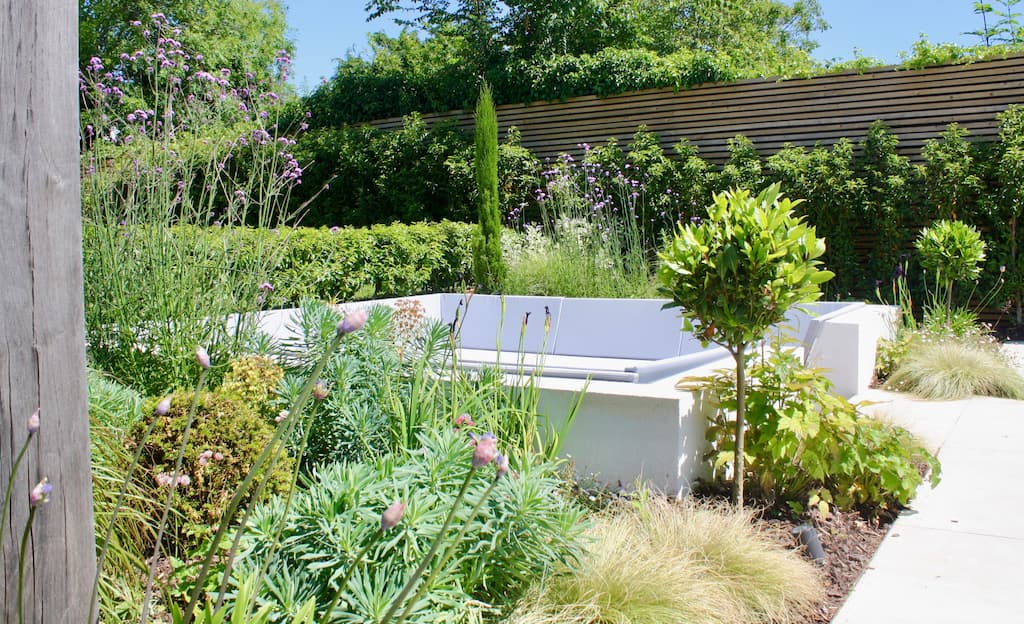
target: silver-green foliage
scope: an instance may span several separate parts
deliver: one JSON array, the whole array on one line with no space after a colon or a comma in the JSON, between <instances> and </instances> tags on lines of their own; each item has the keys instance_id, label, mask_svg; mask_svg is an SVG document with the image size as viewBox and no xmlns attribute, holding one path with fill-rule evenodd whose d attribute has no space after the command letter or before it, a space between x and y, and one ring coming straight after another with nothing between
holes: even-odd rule
<instances>
[{"instance_id":1,"label":"silver-green foliage","mask_svg":"<svg viewBox=\"0 0 1024 624\"><path fill-rule=\"evenodd\" d=\"M408 503L401 523L374 547L357 568L332 617L337 622L377 621L397 596L410 572L421 562L456 497L474 451L464 433L444 429L420 435L421 448L368 463L335 464L317 469L294 499L257 604L271 605L276 615L295 614L311 597L320 605L328 604L334 583L377 530L381 512L395 499ZM458 622L466 619L474 601L508 604L524 591L528 584L555 563L573 559L580 546L578 539L584 529L583 512L560 495L552 464L520 466L518 473L501 480L468 531L469 539L459 545L450 563L431 577L429 588L408 622ZM241 579L264 563L274 548L275 533L283 511L283 501L277 500L257 509L251 518L236 578ZM475 502L491 482L490 476L478 475L470 484L466 501Z\"/></svg>"},{"instance_id":2,"label":"silver-green foliage","mask_svg":"<svg viewBox=\"0 0 1024 624\"><path fill-rule=\"evenodd\" d=\"M978 339L949 337L930 337L926 335L912 338L905 354L900 358L886 384L887 388L911 393L926 399L937 400L955 400L977 395L984 395L1017 399L1024 399L1024 378L1010 365L999 351L997 344Z\"/></svg>"}]
</instances>

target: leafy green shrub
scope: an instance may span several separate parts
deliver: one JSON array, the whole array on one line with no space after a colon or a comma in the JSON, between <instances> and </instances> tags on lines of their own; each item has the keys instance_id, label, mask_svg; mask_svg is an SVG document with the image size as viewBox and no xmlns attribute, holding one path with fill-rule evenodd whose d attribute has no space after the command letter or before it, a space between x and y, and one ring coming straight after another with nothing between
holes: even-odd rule
<instances>
[{"instance_id":1,"label":"leafy green shrub","mask_svg":"<svg viewBox=\"0 0 1024 624\"><path fill-rule=\"evenodd\" d=\"M185 555L209 536L220 520L228 502L258 456L270 440L274 431L273 424L252 409L250 398L221 390L200 393L198 407L190 433L175 495L174 507L178 524L172 528L165 544L165 551L176 556ZM171 409L165 416L151 415L158 421L149 437L140 439L147 423L140 422L133 431L134 445L144 445L139 467L152 481L149 495L163 500L174 467L193 398L193 392L178 391L171 396ZM278 461L266 487L266 495L284 491L291 482L293 460L285 457Z\"/></svg>"},{"instance_id":2,"label":"leafy green shrub","mask_svg":"<svg viewBox=\"0 0 1024 624\"><path fill-rule=\"evenodd\" d=\"M906 505L923 480L917 466L924 464L930 468L932 486L938 483L939 463L906 430L861 416L852 404L831 392L831 383L817 371L804 367L798 356L788 350L775 350L763 361L755 362L751 368L751 385L748 397L746 454L749 458L749 476L759 495L769 502L779 499L797 510L816 506L826 515L831 504L842 510L856 509L874 514ZM710 420L707 435L712 444L715 471L732 459L734 449L731 412L737 406L733 373L722 371L710 377L687 382L700 385L718 398L719 409Z\"/></svg>"},{"instance_id":3,"label":"leafy green shrub","mask_svg":"<svg viewBox=\"0 0 1024 624\"><path fill-rule=\"evenodd\" d=\"M246 404L256 414L267 416L272 412L276 389L284 375L284 370L271 359L261 356L246 356L231 361L229 371L225 376L220 390L226 395Z\"/></svg>"},{"instance_id":4,"label":"leafy green shrub","mask_svg":"<svg viewBox=\"0 0 1024 624\"><path fill-rule=\"evenodd\" d=\"M685 328L705 344L712 342L723 346L732 354L736 365L735 477L733 493L736 505L743 506L746 358L748 346L762 339L768 328L784 320L786 312L793 306L814 301L822 296L819 285L834 276L831 272L819 269L819 257L825 252L825 241L817 237L815 230L793 214L794 202L781 196L778 184L769 187L754 197L746 190L734 190L715 195L703 222L680 226L675 237L660 256L662 263L658 270L659 292L671 298L673 306L680 306Z\"/></svg>"},{"instance_id":5,"label":"leafy green shrub","mask_svg":"<svg viewBox=\"0 0 1024 624\"><path fill-rule=\"evenodd\" d=\"M954 400L976 395L982 395L1020 399L1024 398L1024 380L1001 354L997 343L968 338L937 338L919 337L910 343L905 354L901 357L886 384L887 388L911 393L926 399L939 400Z\"/></svg>"},{"instance_id":6,"label":"leafy green shrub","mask_svg":"<svg viewBox=\"0 0 1024 624\"><path fill-rule=\"evenodd\" d=\"M728 508L686 502L671 504L658 499L640 504L638 509L623 509L597 516L589 533L585 551L575 564L558 567L554 574L537 581L509 619L509 624L590 624L596 622L642 622L648 624L739 624L803 622L824 594L814 566L752 525L751 514Z\"/></svg>"},{"instance_id":7,"label":"leafy green shrub","mask_svg":"<svg viewBox=\"0 0 1024 624\"><path fill-rule=\"evenodd\" d=\"M379 525L380 514L392 501L401 500L407 504L402 523L375 545L353 576L334 616L342 621L377 621L392 602L411 570L417 566L432 542L462 483L473 452L464 435L447 428L424 433L419 440L421 448L366 464L335 464L316 469L306 489L295 496L258 602L272 605L275 613L290 614L312 597L320 605L328 604L333 580L340 570L346 568ZM520 466L517 475L502 478L468 531L480 539L461 542L451 563L432 577L430 588L408 622L460 622L473 607L472 601L511 603L533 580L556 561L571 560L579 548L578 539L584 528L582 511L561 497L551 464ZM257 569L271 553L277 525L285 511L283 500L277 499L257 508L250 521L235 578L244 578L248 570ZM470 482L467 501L479 499L491 480L480 476Z\"/></svg>"},{"instance_id":8,"label":"leafy green shrub","mask_svg":"<svg viewBox=\"0 0 1024 624\"><path fill-rule=\"evenodd\" d=\"M936 139L929 139L921 151L926 164L922 167L928 199L936 211L938 218L960 220L970 219L979 206L978 196L983 190L983 183L978 174L978 168L976 164L977 148L966 140L969 131L953 123Z\"/></svg>"}]
</instances>

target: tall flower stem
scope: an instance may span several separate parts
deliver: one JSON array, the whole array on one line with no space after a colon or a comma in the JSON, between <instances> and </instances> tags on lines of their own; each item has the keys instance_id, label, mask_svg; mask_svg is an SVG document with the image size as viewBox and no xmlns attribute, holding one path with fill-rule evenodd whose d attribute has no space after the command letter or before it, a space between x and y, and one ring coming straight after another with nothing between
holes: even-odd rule
<instances>
[{"instance_id":1,"label":"tall flower stem","mask_svg":"<svg viewBox=\"0 0 1024 624\"><path fill-rule=\"evenodd\" d=\"M14 483L21 463L35 432L30 431L13 465L7 485L0 516L0 544L2 544L12 495Z\"/></svg>"},{"instance_id":2,"label":"tall flower stem","mask_svg":"<svg viewBox=\"0 0 1024 624\"><path fill-rule=\"evenodd\" d=\"M152 558L150 562L149 571L140 618L140 624L145 624L148 618L150 605L157 566L161 548L161 544L177 487L185 452L190 436L191 430L198 408L199 398L207 376L209 363L200 362L203 366L194 393L192 402L173 470L171 476L168 493L164 503L156 537Z\"/></svg>"},{"instance_id":3,"label":"tall flower stem","mask_svg":"<svg viewBox=\"0 0 1024 624\"><path fill-rule=\"evenodd\" d=\"M18 568L17 612L19 624L23 624L24 620L23 603L24 575L24 564L26 559L28 539L30 534L33 521L36 511L36 506L33 505L30 509L29 514L21 540Z\"/></svg>"},{"instance_id":4,"label":"tall flower stem","mask_svg":"<svg viewBox=\"0 0 1024 624\"><path fill-rule=\"evenodd\" d=\"M380 620L379 624L387 624L398 610L408 596L414 586L431 563L441 544L467 491L469 483L477 470L476 466L471 466L444 522L433 542L430 549L414 572L407 581L399 594L392 603L388 610Z\"/></svg>"},{"instance_id":5,"label":"tall flower stem","mask_svg":"<svg viewBox=\"0 0 1024 624\"><path fill-rule=\"evenodd\" d=\"M474 506L455 539L449 542L440 561L433 569L431 574L422 584L399 617L396 624L403 624L417 603L429 589L431 577L435 574L443 570L468 532L470 526L484 504L489 498L501 477L496 476ZM432 556L428 555L423 562L429 563Z\"/></svg>"}]
</instances>

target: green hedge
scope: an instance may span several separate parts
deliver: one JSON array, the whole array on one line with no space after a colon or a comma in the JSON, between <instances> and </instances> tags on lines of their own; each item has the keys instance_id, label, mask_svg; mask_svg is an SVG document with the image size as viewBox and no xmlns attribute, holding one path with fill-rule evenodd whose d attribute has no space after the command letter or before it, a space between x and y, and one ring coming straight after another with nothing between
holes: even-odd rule
<instances>
[{"instance_id":1,"label":"green hedge","mask_svg":"<svg viewBox=\"0 0 1024 624\"><path fill-rule=\"evenodd\" d=\"M456 290L471 280L470 240L473 225L442 220L438 223L376 225L370 228L283 228L276 231L231 230L228 246L242 253L260 243L279 245L280 259L269 281L274 287L266 304L281 307L297 306L301 299L309 297L330 301L401 296L431 292ZM209 230L207 235L218 235L216 230Z\"/></svg>"}]
</instances>

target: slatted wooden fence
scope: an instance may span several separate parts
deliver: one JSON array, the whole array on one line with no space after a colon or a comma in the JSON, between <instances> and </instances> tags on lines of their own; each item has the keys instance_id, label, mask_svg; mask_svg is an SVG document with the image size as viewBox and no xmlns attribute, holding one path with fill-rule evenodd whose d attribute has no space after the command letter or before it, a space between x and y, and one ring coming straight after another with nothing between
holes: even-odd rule
<instances>
[{"instance_id":1,"label":"slatted wooden fence","mask_svg":"<svg viewBox=\"0 0 1024 624\"><path fill-rule=\"evenodd\" d=\"M785 143L808 146L833 144L841 137L859 141L873 121L883 119L900 138L900 152L917 161L924 142L938 134L952 121L970 130L974 140L993 140L997 133L995 115L1013 103L1024 103L1024 55L963 65L947 65L918 70L882 68L861 74L849 72L806 79L777 80L763 79L705 85L686 90L654 89L606 97L584 96L563 101L498 106L500 133L515 125L521 132L523 145L542 158L565 153L579 154L579 143L599 144L612 137L625 144L641 124L657 133L666 151L683 137L699 147L701 157L719 164L728 157L727 140L740 133L752 140L762 155L774 153ZM427 123L454 118L460 127L470 130L473 124L471 110L425 115ZM372 122L377 128L388 129L402 125L400 117Z\"/></svg>"}]
</instances>

